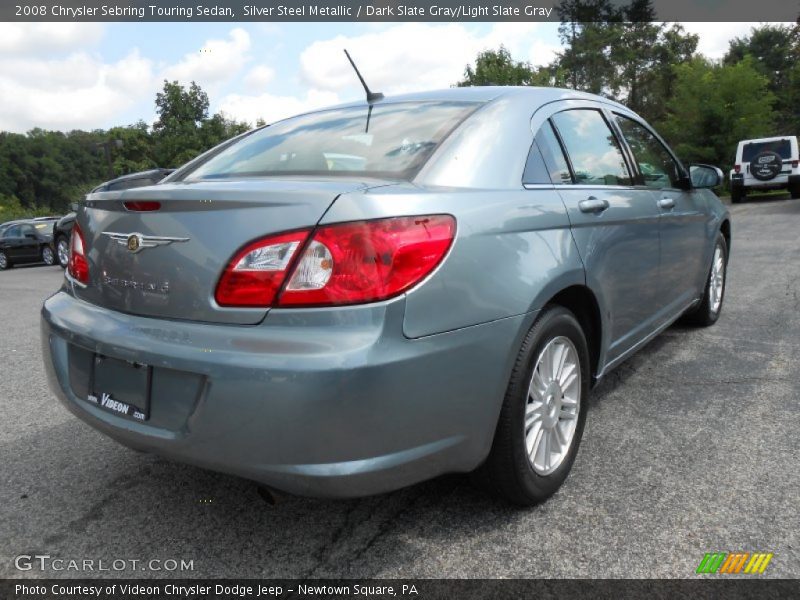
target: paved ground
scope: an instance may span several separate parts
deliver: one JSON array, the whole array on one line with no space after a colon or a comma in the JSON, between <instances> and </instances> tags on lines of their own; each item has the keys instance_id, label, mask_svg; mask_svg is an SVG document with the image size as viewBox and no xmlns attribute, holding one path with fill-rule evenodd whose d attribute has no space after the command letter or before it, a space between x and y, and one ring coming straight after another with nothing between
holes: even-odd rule
<instances>
[{"instance_id":1,"label":"paved ground","mask_svg":"<svg viewBox=\"0 0 800 600\"><path fill-rule=\"evenodd\" d=\"M11 564L13 555L40 553L67 559L193 559L196 576L500 577L691 577L705 551L774 551L767 576L800 577L800 309L800 201L769 201L734 206L734 240L725 310L719 324L705 331L673 327L608 378L597 391L576 465L564 488L547 504L527 511L508 508L472 488L465 477L451 476L388 495L353 501L326 501L286 498L276 506L267 505L250 482L196 469L121 448L73 417L52 398L44 382L38 338L38 310L42 300L61 283L60 268L32 267L0 273L0 330L3 342L0 387L0 576L43 576L38 572L18 573Z\"/></svg>"}]
</instances>

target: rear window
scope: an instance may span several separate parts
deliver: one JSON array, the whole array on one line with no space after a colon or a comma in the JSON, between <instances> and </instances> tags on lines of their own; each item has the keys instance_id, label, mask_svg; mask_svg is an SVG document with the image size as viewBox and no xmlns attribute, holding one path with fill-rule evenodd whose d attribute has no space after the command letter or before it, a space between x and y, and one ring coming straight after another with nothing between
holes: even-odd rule
<instances>
[{"instance_id":1,"label":"rear window","mask_svg":"<svg viewBox=\"0 0 800 600\"><path fill-rule=\"evenodd\" d=\"M251 176L292 175L358 175L407 179L412 177L424 164L447 135L479 106L475 103L453 102L417 102L374 105L371 110L365 106L331 110L304 115L282 121L248 135L214 155L183 177L188 180Z\"/></svg>"},{"instance_id":2,"label":"rear window","mask_svg":"<svg viewBox=\"0 0 800 600\"><path fill-rule=\"evenodd\" d=\"M778 154L785 160L791 159L791 145L789 139L782 139L766 142L748 143L744 144L742 154L742 162L751 162L758 155L763 152L768 151L774 152Z\"/></svg>"}]
</instances>

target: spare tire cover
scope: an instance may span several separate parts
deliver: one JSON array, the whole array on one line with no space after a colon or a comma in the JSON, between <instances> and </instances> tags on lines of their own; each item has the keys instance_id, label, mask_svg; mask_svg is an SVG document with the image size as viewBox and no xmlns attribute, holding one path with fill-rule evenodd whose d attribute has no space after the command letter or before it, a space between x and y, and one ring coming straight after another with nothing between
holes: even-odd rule
<instances>
[{"instance_id":1,"label":"spare tire cover","mask_svg":"<svg viewBox=\"0 0 800 600\"><path fill-rule=\"evenodd\" d=\"M781 156L775 152L769 151L764 151L754 157L750 164L750 172L753 177L761 181L767 181L775 178L781 172L783 160Z\"/></svg>"}]
</instances>

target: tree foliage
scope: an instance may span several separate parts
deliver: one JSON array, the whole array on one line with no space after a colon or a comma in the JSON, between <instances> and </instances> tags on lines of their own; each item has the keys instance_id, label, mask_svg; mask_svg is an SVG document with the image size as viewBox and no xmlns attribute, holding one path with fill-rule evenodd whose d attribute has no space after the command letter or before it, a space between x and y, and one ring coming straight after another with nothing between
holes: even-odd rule
<instances>
[{"instance_id":1,"label":"tree foliage","mask_svg":"<svg viewBox=\"0 0 800 600\"><path fill-rule=\"evenodd\" d=\"M155 103L158 117L152 128L142 121L126 126L113 127L107 130L59 132L34 129L25 135L0 131L0 222L27 215L62 213L94 186L112 177L157 167L172 167L181 165L206 150L250 128L250 124L233 121L220 114L209 115L209 100L207 94L194 82L187 88L176 82L164 81L163 90L157 94ZM102 144L111 142L112 174L108 169Z\"/></svg>"}]
</instances>

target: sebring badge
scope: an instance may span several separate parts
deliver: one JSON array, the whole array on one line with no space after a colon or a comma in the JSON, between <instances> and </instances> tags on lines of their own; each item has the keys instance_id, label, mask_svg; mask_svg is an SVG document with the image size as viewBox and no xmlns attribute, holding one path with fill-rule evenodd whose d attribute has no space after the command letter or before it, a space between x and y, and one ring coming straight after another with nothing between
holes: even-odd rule
<instances>
[{"instance_id":1,"label":"sebring badge","mask_svg":"<svg viewBox=\"0 0 800 600\"><path fill-rule=\"evenodd\" d=\"M129 233L131 234L112 232L103 232L102 235L108 236L118 244L126 247L132 253L137 253L145 249L160 246L168 245L172 243L187 242L190 238L150 236L146 236L140 233Z\"/></svg>"}]
</instances>

